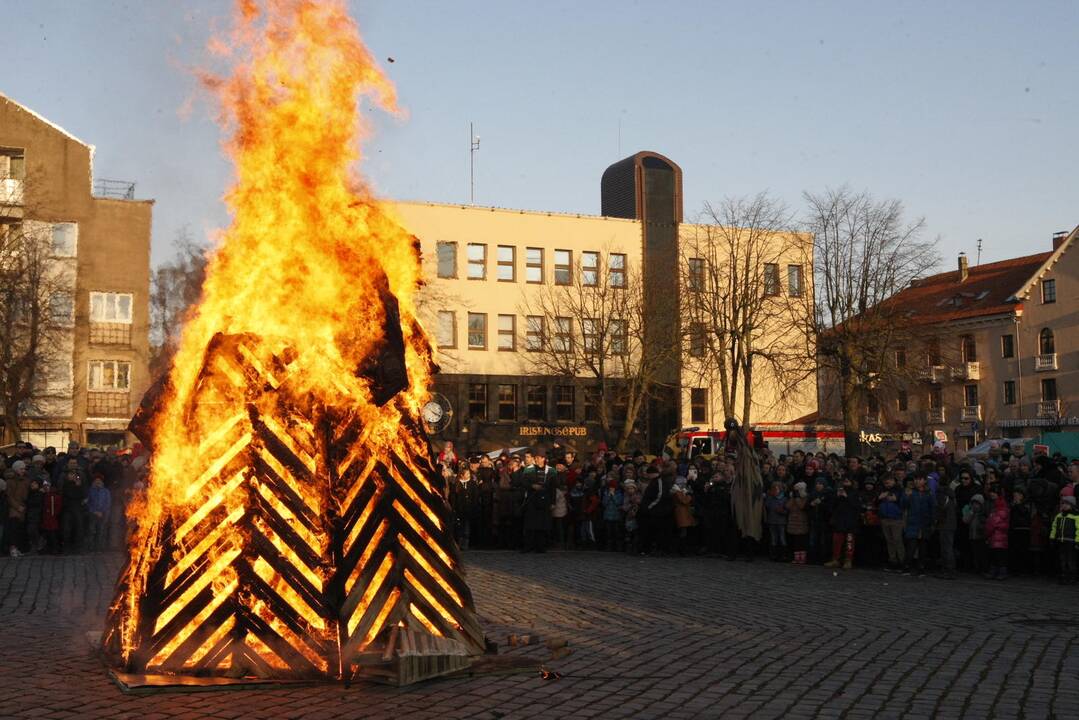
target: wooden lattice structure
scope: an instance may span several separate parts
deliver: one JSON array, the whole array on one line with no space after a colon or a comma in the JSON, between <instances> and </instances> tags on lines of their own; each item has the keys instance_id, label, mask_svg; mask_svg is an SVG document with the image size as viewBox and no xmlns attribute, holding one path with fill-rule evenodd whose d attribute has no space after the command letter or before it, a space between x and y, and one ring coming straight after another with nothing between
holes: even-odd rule
<instances>
[{"instance_id":1,"label":"wooden lattice structure","mask_svg":"<svg viewBox=\"0 0 1079 720\"><path fill-rule=\"evenodd\" d=\"M268 352L254 336L218 336L209 346L191 407L214 402L230 409L214 427L198 427L198 454L191 461L189 494L206 500L185 517L172 517L153 530L148 546L136 549L121 578L104 639L104 650L122 672L297 679L354 677L365 659L384 654L395 629L439 639L432 647L457 648L451 655L482 653L485 645L452 536L452 520L419 421L402 411L395 442L370 442L363 421L313 401L289 365L289 352ZM399 336L388 339L389 350L366 369L382 392L381 402L393 403L402 383L403 356ZM140 577L144 579L132 610L132 582ZM140 413L142 422L154 410L150 401Z\"/></svg>"}]
</instances>

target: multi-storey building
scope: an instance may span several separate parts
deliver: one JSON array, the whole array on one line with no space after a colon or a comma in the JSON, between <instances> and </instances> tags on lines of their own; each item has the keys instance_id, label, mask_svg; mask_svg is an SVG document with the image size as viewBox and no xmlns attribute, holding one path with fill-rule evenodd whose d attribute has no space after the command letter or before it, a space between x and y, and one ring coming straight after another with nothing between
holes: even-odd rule
<instances>
[{"instance_id":1,"label":"multi-storey building","mask_svg":"<svg viewBox=\"0 0 1079 720\"><path fill-rule=\"evenodd\" d=\"M540 369L530 356L543 347L554 349L593 342L594 327L571 311L536 313L553 286L606 286L617 290L630 276L644 283L643 315L648 331L678 349L654 376L661 384L645 407L630 445L656 449L671 430L685 426L721 427L724 418L711 377L687 362L679 313L680 265L687 260L682 244L700 237L694 226L683 223L681 169L657 153L641 152L609 167L601 182L602 215L596 216L397 201L393 206L401 223L420 240L428 285L422 298L421 317L434 338L439 367L435 390L445 396L453 409L453 419L441 436L462 441L477 450L555 442L588 448L605 439L598 427L594 374L582 370L571 376ZM816 409L816 389L811 382L804 397L779 407L764 375L760 380L755 422L785 422ZM618 348L618 330L613 330L611 348Z\"/></svg>"},{"instance_id":2,"label":"multi-storey building","mask_svg":"<svg viewBox=\"0 0 1079 720\"><path fill-rule=\"evenodd\" d=\"M38 391L22 412L23 437L39 446L64 446L69 439L108 447L124 443L126 426L148 383L150 241L152 200L133 200L133 185L100 180L95 183L92 173L93 147L25 107L0 94L0 220L10 233L16 228L42 236L49 249L51 268L59 282L49 301L50 317L62 326L40 369Z\"/></svg>"},{"instance_id":3,"label":"multi-storey building","mask_svg":"<svg viewBox=\"0 0 1079 720\"><path fill-rule=\"evenodd\" d=\"M887 433L916 432L923 437L948 437L947 446L962 452L986 437L1031 437L1044 430L1079 430L1079 229L1053 235L1051 251L970 267L965 256L960 254L957 269L916 281L893 298L913 329L914 342L895 350L895 365L909 369L899 388L869 394L864 424L871 430L881 428ZM822 405L838 407L831 396L822 396Z\"/></svg>"}]
</instances>

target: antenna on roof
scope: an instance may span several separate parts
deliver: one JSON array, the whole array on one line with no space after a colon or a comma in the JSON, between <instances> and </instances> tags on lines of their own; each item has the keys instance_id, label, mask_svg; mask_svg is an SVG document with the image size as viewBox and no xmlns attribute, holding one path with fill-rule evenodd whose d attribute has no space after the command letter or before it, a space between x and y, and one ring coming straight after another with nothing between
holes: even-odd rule
<instances>
[{"instance_id":1,"label":"antenna on roof","mask_svg":"<svg viewBox=\"0 0 1079 720\"><path fill-rule=\"evenodd\" d=\"M977 241L977 255L976 266L980 266L980 261L982 250L982 240L980 237Z\"/></svg>"}]
</instances>

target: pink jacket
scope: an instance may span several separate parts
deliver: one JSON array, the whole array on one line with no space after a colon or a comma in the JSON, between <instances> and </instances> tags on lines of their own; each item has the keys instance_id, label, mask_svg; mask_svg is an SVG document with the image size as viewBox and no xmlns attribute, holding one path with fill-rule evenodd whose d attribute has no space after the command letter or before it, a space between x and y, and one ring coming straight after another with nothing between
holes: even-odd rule
<instances>
[{"instance_id":1,"label":"pink jacket","mask_svg":"<svg viewBox=\"0 0 1079 720\"><path fill-rule=\"evenodd\" d=\"M985 523L985 536L988 546L992 549L1008 549L1008 537L1010 517L1010 510L1002 497L998 497L996 501L992 512Z\"/></svg>"}]
</instances>

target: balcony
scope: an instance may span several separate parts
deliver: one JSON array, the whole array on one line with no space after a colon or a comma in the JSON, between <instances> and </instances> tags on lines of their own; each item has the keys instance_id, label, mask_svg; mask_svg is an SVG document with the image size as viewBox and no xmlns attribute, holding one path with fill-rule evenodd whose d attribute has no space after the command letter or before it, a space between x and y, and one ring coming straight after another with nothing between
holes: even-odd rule
<instances>
[{"instance_id":1,"label":"balcony","mask_svg":"<svg viewBox=\"0 0 1079 720\"><path fill-rule=\"evenodd\" d=\"M130 393L125 391L114 392L110 391L89 391L87 395L87 416L94 418L131 418L130 401Z\"/></svg>"},{"instance_id":2,"label":"balcony","mask_svg":"<svg viewBox=\"0 0 1079 720\"><path fill-rule=\"evenodd\" d=\"M1057 357L1056 353L1046 353L1034 356L1034 368L1035 372L1053 371L1057 370Z\"/></svg>"},{"instance_id":3,"label":"balcony","mask_svg":"<svg viewBox=\"0 0 1079 720\"><path fill-rule=\"evenodd\" d=\"M957 366L951 368L951 376L953 380L980 380L980 363L976 361L962 362Z\"/></svg>"},{"instance_id":4,"label":"balcony","mask_svg":"<svg viewBox=\"0 0 1079 720\"><path fill-rule=\"evenodd\" d=\"M20 206L24 204L23 181L16 178L7 177L5 178L0 178L0 205L11 206Z\"/></svg>"},{"instance_id":5,"label":"balcony","mask_svg":"<svg viewBox=\"0 0 1079 720\"><path fill-rule=\"evenodd\" d=\"M973 422L981 420L981 412L980 405L975 405L971 406L966 406L961 409L961 422Z\"/></svg>"},{"instance_id":6,"label":"balcony","mask_svg":"<svg viewBox=\"0 0 1079 720\"><path fill-rule=\"evenodd\" d=\"M1060 401L1059 400L1040 401L1038 404L1038 417L1045 418L1054 418L1060 416Z\"/></svg>"},{"instance_id":7,"label":"balcony","mask_svg":"<svg viewBox=\"0 0 1079 720\"><path fill-rule=\"evenodd\" d=\"M945 413L944 408L930 408L927 412L927 422L931 424L943 424L945 421Z\"/></svg>"},{"instance_id":8,"label":"balcony","mask_svg":"<svg viewBox=\"0 0 1079 720\"><path fill-rule=\"evenodd\" d=\"M923 381L938 384L942 382L946 373L946 368L940 364L936 366L929 366L921 369L918 373L918 378Z\"/></svg>"},{"instance_id":9,"label":"balcony","mask_svg":"<svg viewBox=\"0 0 1079 720\"><path fill-rule=\"evenodd\" d=\"M89 343L96 345L116 345L131 346L131 323L90 322Z\"/></svg>"}]
</instances>

